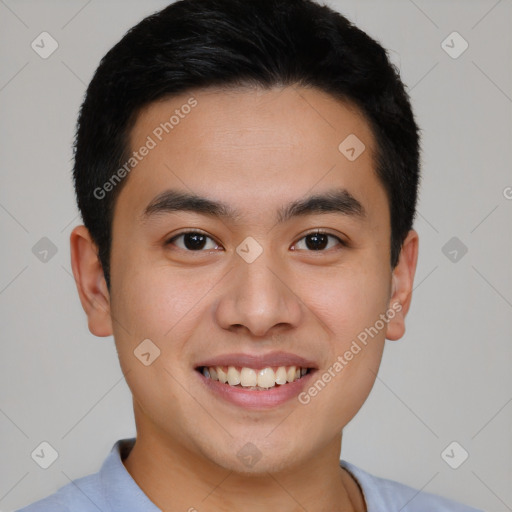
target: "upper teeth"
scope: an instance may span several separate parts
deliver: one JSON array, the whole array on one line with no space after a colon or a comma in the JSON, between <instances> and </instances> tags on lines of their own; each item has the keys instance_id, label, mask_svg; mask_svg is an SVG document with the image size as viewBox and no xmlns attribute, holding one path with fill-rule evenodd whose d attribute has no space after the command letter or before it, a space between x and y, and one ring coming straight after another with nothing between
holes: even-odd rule
<instances>
[{"instance_id":1,"label":"upper teeth","mask_svg":"<svg viewBox=\"0 0 512 512\"><path fill-rule=\"evenodd\" d=\"M243 387L258 387L267 389L273 387L277 384L282 385L296 380L307 373L307 368L292 366L287 367L281 366L276 368L268 367L257 370L247 367L238 368L233 366L225 367L217 366L215 367L203 367L202 372L205 377L235 386L240 385Z\"/></svg>"}]
</instances>

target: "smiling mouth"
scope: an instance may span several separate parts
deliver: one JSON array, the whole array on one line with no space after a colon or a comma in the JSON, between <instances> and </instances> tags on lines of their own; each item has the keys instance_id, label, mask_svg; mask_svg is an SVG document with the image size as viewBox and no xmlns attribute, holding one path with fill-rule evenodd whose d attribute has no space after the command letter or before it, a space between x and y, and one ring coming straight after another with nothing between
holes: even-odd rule
<instances>
[{"instance_id":1,"label":"smiling mouth","mask_svg":"<svg viewBox=\"0 0 512 512\"><path fill-rule=\"evenodd\" d=\"M247 367L221 366L208 367L204 366L197 367L195 370L202 374L205 378L220 382L232 387L243 388L249 390L266 390L283 386L296 381L308 374L314 371L314 369L297 366L266 367L261 369L256 369Z\"/></svg>"}]
</instances>

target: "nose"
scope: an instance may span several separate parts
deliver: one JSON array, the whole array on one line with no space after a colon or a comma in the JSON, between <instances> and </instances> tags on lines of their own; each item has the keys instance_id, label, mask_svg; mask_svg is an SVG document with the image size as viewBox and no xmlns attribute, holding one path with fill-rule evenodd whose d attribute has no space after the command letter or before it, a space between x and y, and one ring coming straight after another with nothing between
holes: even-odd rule
<instances>
[{"instance_id":1,"label":"nose","mask_svg":"<svg viewBox=\"0 0 512 512\"><path fill-rule=\"evenodd\" d=\"M241 259L234 262L236 268L229 274L230 284L226 287L217 303L215 314L218 325L227 330L234 331L246 329L255 336L260 337L267 336L270 331L276 328L285 330L299 325L302 319L303 311L301 300L293 291L293 285L288 274L267 256L270 251L264 251L254 262L248 263Z\"/></svg>"}]
</instances>

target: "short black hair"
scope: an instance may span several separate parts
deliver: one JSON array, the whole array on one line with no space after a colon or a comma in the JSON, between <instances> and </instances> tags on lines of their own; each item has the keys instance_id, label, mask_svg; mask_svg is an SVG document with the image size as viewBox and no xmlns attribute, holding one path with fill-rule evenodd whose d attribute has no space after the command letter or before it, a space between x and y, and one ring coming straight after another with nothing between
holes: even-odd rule
<instances>
[{"instance_id":1,"label":"short black hair","mask_svg":"<svg viewBox=\"0 0 512 512\"><path fill-rule=\"evenodd\" d=\"M212 87L238 88L250 85L266 89L277 86L295 86L314 87L358 108L370 126L376 142L375 171L387 193L391 222L391 267L396 268L403 242L414 221L420 175L419 168L420 148L419 133L407 94L396 67L391 63L383 47L339 13L312 0L180 0L139 22L103 57L88 87L80 110L74 147L74 182L77 201L84 223L97 247L107 285L110 290L110 256L114 204L127 178L107 193L95 194L129 158L129 135L141 109L153 102L194 89Z\"/></svg>"}]
</instances>

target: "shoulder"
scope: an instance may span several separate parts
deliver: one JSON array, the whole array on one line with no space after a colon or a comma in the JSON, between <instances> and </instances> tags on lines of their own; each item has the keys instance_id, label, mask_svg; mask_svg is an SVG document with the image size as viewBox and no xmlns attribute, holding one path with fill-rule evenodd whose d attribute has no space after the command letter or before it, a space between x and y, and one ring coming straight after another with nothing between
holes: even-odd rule
<instances>
[{"instance_id":1,"label":"shoulder","mask_svg":"<svg viewBox=\"0 0 512 512\"><path fill-rule=\"evenodd\" d=\"M98 510L107 510L102 498L101 487L101 483L97 473L74 480L59 489L54 493L15 512L98 512Z\"/></svg>"},{"instance_id":2,"label":"shoulder","mask_svg":"<svg viewBox=\"0 0 512 512\"><path fill-rule=\"evenodd\" d=\"M345 461L340 461L341 465L350 472L359 483L366 501L368 512L377 512L383 510L399 510L402 512L432 512L433 509L437 512L482 512L482 511L440 496L419 490L392 480L381 478L370 474L350 463Z\"/></svg>"},{"instance_id":3,"label":"shoulder","mask_svg":"<svg viewBox=\"0 0 512 512\"><path fill-rule=\"evenodd\" d=\"M49 496L17 511L18 512L108 512L114 509L126 512L144 510L150 512L158 512L158 510L137 485L123 465L122 459L128 454L135 442L135 438L120 439L115 443L98 472L76 479L68 483Z\"/></svg>"}]
</instances>

